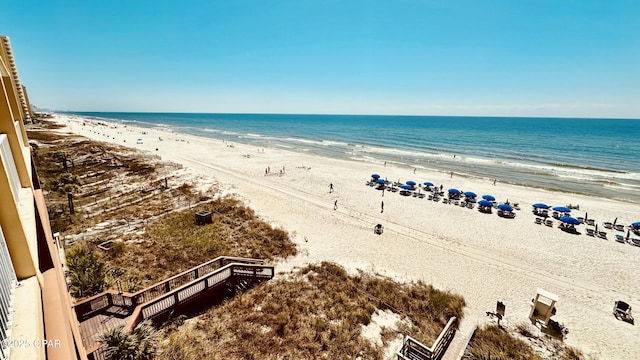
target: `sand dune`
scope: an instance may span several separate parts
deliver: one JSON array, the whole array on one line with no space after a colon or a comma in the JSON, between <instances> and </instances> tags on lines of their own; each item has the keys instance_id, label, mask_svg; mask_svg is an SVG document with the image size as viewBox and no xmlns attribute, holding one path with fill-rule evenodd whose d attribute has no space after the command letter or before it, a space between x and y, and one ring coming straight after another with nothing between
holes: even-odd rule
<instances>
[{"instance_id":1,"label":"sand dune","mask_svg":"<svg viewBox=\"0 0 640 360\"><path fill-rule=\"evenodd\" d=\"M57 116L56 121L69 126L70 131L94 139L138 148L184 165L191 177L215 178L225 193L235 193L267 220L289 231L301 250L299 256L277 265L280 271L307 263L328 260L336 262L351 270L362 269L406 280L421 280L463 295L467 302L463 330L487 321L485 311L494 310L496 299L506 303L506 321L512 323L527 322L528 303L538 286L558 294L560 299L555 319L570 328L566 343L603 359L633 359L640 348L640 332L637 327L617 320L611 314L614 301L621 298L634 306L640 306L640 248L614 241L615 230L608 230L608 240L566 233L558 229L535 224L530 205L541 201L551 205L579 204L581 210L573 212L581 217L586 212L600 223L618 218L618 223L627 224L640 220L640 206L636 204L498 183L494 186L490 180L416 170L389 165L339 160L269 148L260 153L256 147L173 133L169 130L141 129L130 126L111 128L71 116ZM436 184L495 196L500 201L518 202L521 208L514 219L506 219L472 210L388 192L384 194L364 184L374 172L393 180L431 181ZM372 229L377 222L385 225L384 234L375 236ZM135 144L138 137L143 137L143 144ZM329 193L329 183L334 185L334 193ZM271 167L271 174L265 175L266 167ZM584 234L584 225L577 228ZM278 174L284 166L284 176Z\"/></svg>"}]
</instances>

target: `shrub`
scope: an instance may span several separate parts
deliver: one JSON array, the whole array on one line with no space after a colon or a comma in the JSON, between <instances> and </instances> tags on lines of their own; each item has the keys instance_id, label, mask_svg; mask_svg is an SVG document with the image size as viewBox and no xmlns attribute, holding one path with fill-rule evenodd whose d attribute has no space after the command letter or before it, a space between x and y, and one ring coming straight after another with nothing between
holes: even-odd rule
<instances>
[{"instance_id":1,"label":"shrub","mask_svg":"<svg viewBox=\"0 0 640 360\"><path fill-rule=\"evenodd\" d=\"M103 259L99 255L94 247L85 242L79 242L70 247L66 252L66 256L69 275L69 282L72 294L78 297L84 297L96 294L104 290L107 284L106 277L106 265Z\"/></svg>"},{"instance_id":2,"label":"shrub","mask_svg":"<svg viewBox=\"0 0 640 360\"><path fill-rule=\"evenodd\" d=\"M155 355L158 341L157 332L149 322L143 322L130 332L123 332L123 326L108 330L99 337L98 341L102 343L106 346L106 354L108 359L113 360L153 360Z\"/></svg>"}]
</instances>

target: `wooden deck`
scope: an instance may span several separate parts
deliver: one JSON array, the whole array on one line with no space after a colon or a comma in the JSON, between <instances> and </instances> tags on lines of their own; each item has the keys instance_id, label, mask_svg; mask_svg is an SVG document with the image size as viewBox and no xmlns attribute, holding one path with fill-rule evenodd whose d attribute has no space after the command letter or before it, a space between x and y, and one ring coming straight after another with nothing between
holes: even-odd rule
<instances>
[{"instance_id":1,"label":"wooden deck","mask_svg":"<svg viewBox=\"0 0 640 360\"><path fill-rule=\"evenodd\" d=\"M106 331L126 324L132 312L132 311L126 308L118 306L110 306L95 314L91 317L80 323L80 332L82 337L83 345L87 351L99 346L98 337Z\"/></svg>"},{"instance_id":2,"label":"wooden deck","mask_svg":"<svg viewBox=\"0 0 640 360\"><path fill-rule=\"evenodd\" d=\"M83 345L88 354L89 360L96 360L105 359L98 337L106 331L122 326L126 332L131 330L142 321L163 319L172 312L179 313L189 309L190 305L199 302L209 302L212 294L222 291L228 291L230 285L234 288L241 288L248 283L271 279L274 275L274 266L264 266L262 260L241 258L219 257L138 292L134 293L118 293L112 290L94 296L75 305L74 309L79 322Z\"/></svg>"}]
</instances>

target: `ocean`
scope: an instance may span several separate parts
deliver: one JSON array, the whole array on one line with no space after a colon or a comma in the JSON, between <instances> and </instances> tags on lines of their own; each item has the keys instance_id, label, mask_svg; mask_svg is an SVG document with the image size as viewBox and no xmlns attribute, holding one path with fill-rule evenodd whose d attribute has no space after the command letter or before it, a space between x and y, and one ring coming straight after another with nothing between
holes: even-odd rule
<instances>
[{"instance_id":1,"label":"ocean","mask_svg":"<svg viewBox=\"0 0 640 360\"><path fill-rule=\"evenodd\" d=\"M617 119L536 118L419 116L321 115L163 113L67 112L63 114L82 116L95 120L147 127L165 127L177 132L264 147L275 147L342 159L349 159L381 165L385 162L401 166L445 172L453 171L456 175L493 179L503 182L553 190L585 194L640 203L640 120Z\"/></svg>"}]
</instances>

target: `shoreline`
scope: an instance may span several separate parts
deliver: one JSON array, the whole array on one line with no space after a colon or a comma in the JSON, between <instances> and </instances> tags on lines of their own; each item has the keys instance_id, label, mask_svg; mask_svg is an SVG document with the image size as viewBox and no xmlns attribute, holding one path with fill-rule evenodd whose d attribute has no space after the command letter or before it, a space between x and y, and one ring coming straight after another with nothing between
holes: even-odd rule
<instances>
[{"instance_id":1,"label":"shoreline","mask_svg":"<svg viewBox=\"0 0 640 360\"><path fill-rule=\"evenodd\" d=\"M510 145L500 143L487 146L474 145L474 152L465 144L478 144L477 138L468 138L463 143L457 142L440 141L429 145L429 140L420 138L426 133L411 134L410 144L404 144L393 137L387 137L379 143L372 140L371 136L348 135L335 137L335 133L317 128L320 132L310 137L309 130L297 136L264 127L265 123L246 118L261 130L249 130L247 126L234 127L233 121L222 120L219 128L209 128L215 126L215 119L211 124L194 114L183 114L186 121L193 115L194 123L179 123L174 120L163 124L163 118L141 120L95 117L80 115L73 116L118 126L130 125L150 129L163 130L218 140L230 141L260 148L273 147L337 159L347 159L374 164L391 163L411 169L418 168L427 171L462 174L486 180L495 179L502 183L602 197L640 204L640 173L634 171L633 163L624 162L625 166L618 166L617 157L608 158L607 165L603 165L605 158L597 155L586 157L582 155L574 162L568 161L574 151L563 157L550 154L548 147L538 156L536 147L526 146L518 152L505 152L500 148ZM437 138L447 138L446 134L440 134ZM407 136L406 130L397 136Z\"/></svg>"},{"instance_id":2,"label":"shoreline","mask_svg":"<svg viewBox=\"0 0 640 360\"><path fill-rule=\"evenodd\" d=\"M581 210L574 216L580 216L586 211L600 223L618 217L622 224L638 221L638 204L500 183L496 187L487 181L422 170L415 175L411 169L323 157L268 147L261 153L253 146L175 133L165 129L126 127L85 126L70 117L56 115L53 121L70 127L71 132L94 139L143 150L181 164L196 177L215 178L225 193L235 193L261 216L289 231L301 254L276 265L283 269L323 260L334 261L351 271L362 269L405 280L422 280L439 288L451 290L466 297L465 326L487 323L484 311L493 310L497 299L507 304L506 322L528 321L528 302L538 286L560 295L556 319L572 329L565 343L602 358L631 358L640 345L640 337L625 323L617 321L610 313L614 300L625 300L634 306L640 303L640 249L629 245L616 243L609 229L609 240L567 234L557 229L534 224L529 205L542 201L551 205L580 204ZM374 171L393 180L420 180L428 176L433 183L475 192L479 195L489 193L501 201L520 202L520 209L515 219L509 220L450 205L389 193L382 194L364 185ZM275 170L286 167L285 175L263 176L267 165ZM375 223L384 223L385 231L382 236L373 235ZM135 144L141 132L147 132L143 144ZM335 193L329 193L329 183L334 185ZM338 210L333 210L334 200L338 200ZM384 213L379 211L384 200Z\"/></svg>"}]
</instances>

